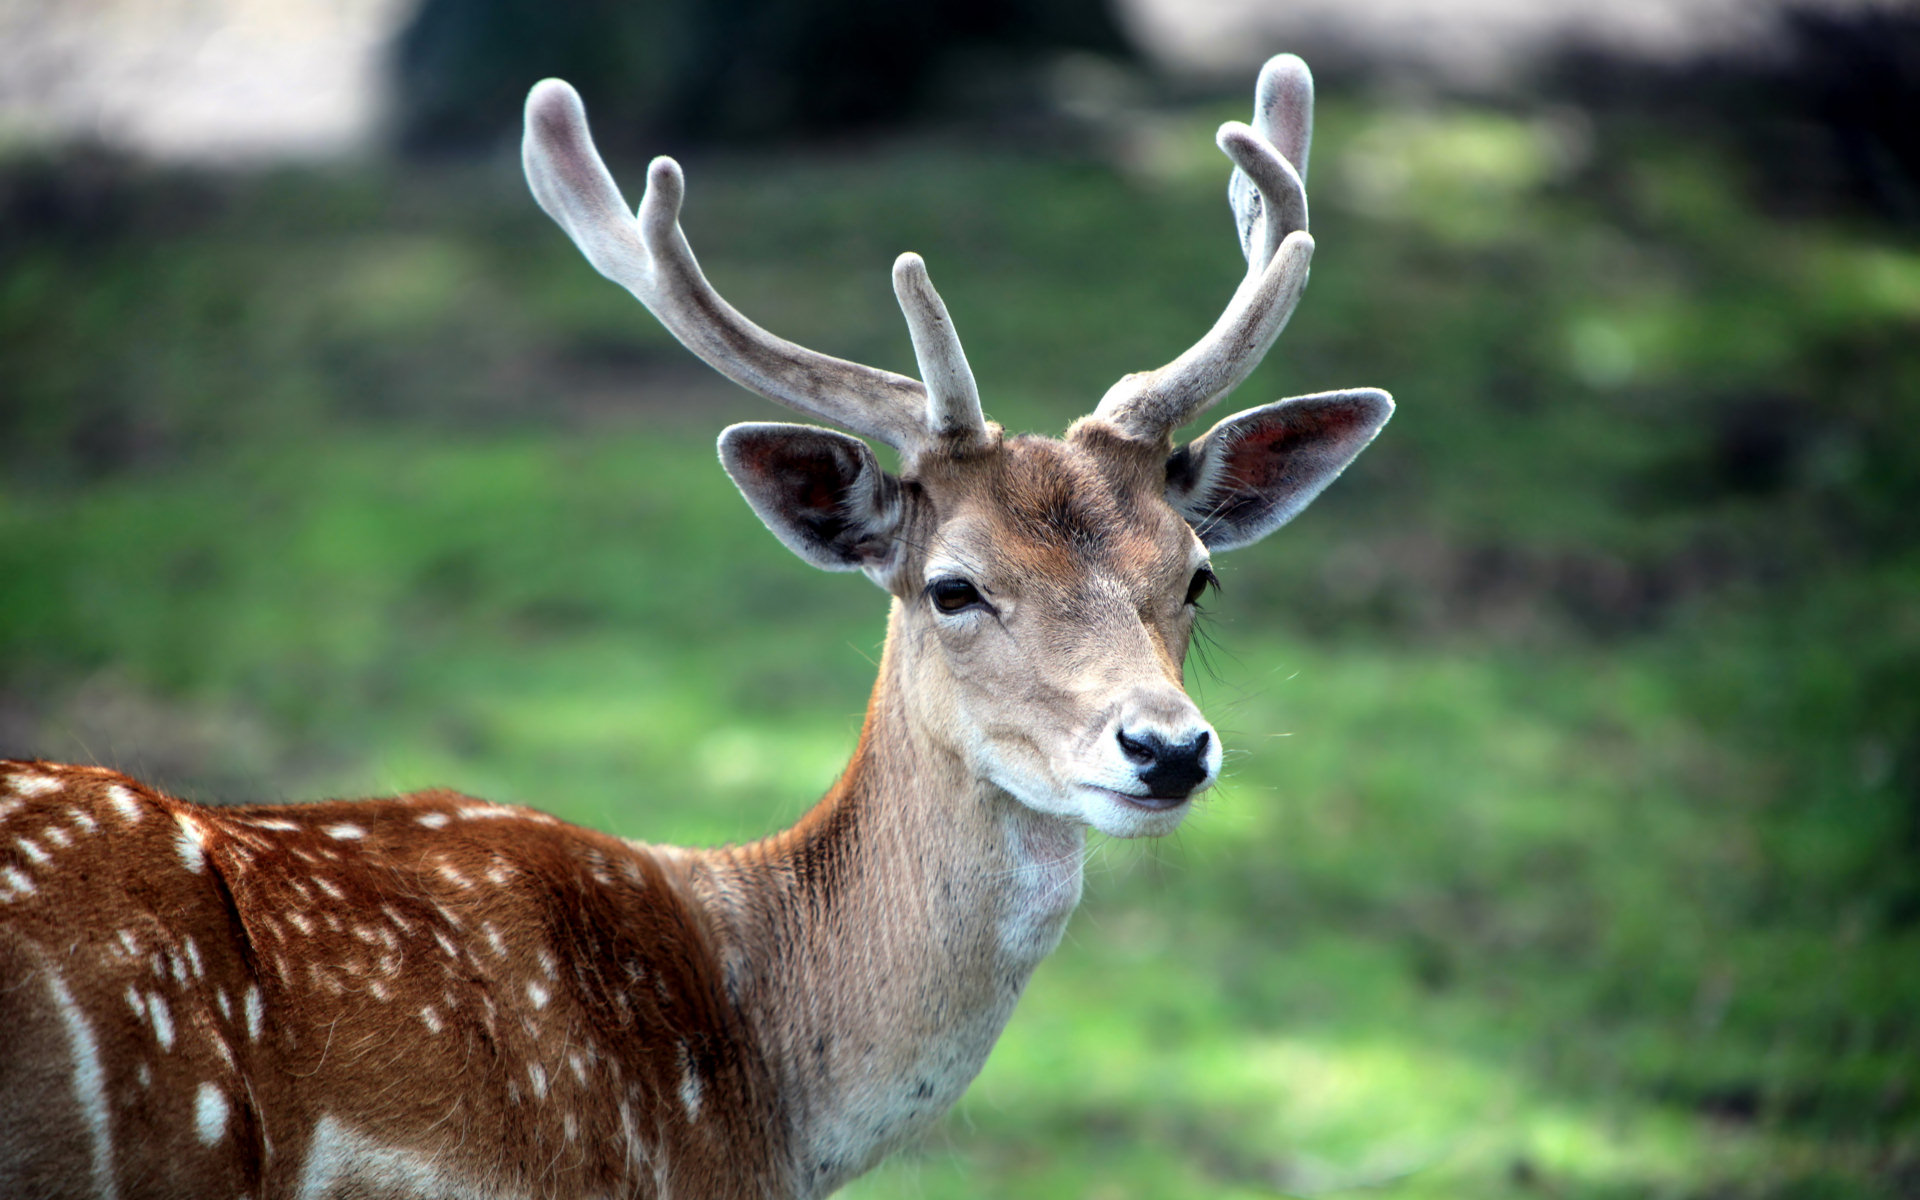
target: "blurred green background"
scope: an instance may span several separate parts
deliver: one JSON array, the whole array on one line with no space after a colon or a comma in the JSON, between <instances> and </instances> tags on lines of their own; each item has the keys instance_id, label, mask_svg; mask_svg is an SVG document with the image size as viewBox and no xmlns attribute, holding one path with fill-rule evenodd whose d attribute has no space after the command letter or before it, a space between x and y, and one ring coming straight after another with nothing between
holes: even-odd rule
<instances>
[{"instance_id":1,"label":"blurred green background","mask_svg":"<svg viewBox=\"0 0 1920 1200\"><path fill-rule=\"evenodd\" d=\"M1334 386L1386 386L1401 408L1375 447L1292 528L1226 559L1190 682L1233 749L1225 780L1173 839L1097 846L1083 907L967 1098L931 1139L846 1190L850 1197L1891 1197L1920 1195L1920 266L1909 159L1883 137L1862 174L1830 109L1750 107L1778 78L1708 64L1652 71L1576 56L1517 96L1403 88L1351 57L1325 74L1313 165L1315 280L1275 353L1225 410ZM0 751L109 763L203 800L289 800L445 785L652 841L749 840L796 818L831 781L855 742L886 603L863 579L811 572L763 531L712 458L722 424L781 415L702 369L535 210L508 155L211 172L69 147L0 159ZM1240 274L1212 127L1245 108L1235 96L1147 86L1104 115L1067 111L691 153L685 225L713 280L742 311L800 343L905 372L913 362L886 268L902 248L926 255L998 420L1057 432L1120 375L1171 359L1211 323Z\"/></svg>"}]
</instances>

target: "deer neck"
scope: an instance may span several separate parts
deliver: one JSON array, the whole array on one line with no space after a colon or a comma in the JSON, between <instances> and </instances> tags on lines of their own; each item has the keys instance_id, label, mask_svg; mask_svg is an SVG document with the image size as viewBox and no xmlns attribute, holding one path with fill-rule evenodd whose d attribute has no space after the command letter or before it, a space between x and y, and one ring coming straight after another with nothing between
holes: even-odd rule
<instances>
[{"instance_id":1,"label":"deer neck","mask_svg":"<svg viewBox=\"0 0 1920 1200\"><path fill-rule=\"evenodd\" d=\"M1081 893L1084 828L1032 810L974 773L912 702L897 607L860 742L841 780L796 827L764 841L703 856L693 873L695 891L713 916L727 988L763 1046L787 1109L796 1168L807 1194L825 1194L942 1116L977 1074L1037 964L1057 945Z\"/></svg>"}]
</instances>

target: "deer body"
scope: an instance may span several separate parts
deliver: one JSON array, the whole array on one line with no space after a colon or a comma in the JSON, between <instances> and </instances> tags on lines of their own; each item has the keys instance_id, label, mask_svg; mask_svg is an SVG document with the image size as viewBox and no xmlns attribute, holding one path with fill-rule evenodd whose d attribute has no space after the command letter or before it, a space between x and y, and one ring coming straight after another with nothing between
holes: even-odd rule
<instances>
[{"instance_id":1,"label":"deer body","mask_svg":"<svg viewBox=\"0 0 1920 1200\"><path fill-rule=\"evenodd\" d=\"M439 791L356 803L208 808L169 798L105 768L0 761L0 1195L46 1197L813 1197L831 1191L937 1120L977 1074L1036 965L1056 946L1079 898L1086 829L1127 837L1170 832L1219 773L1220 742L1182 689L1182 662L1212 552L1252 542L1294 515L1367 444L1392 409L1383 393L1361 390L1299 398L1240 413L1178 450L1170 431L1243 379L1285 323L1311 256L1301 181L1312 95L1303 64L1283 56L1262 73L1255 125L1222 128L1248 276L1213 332L1167 367L1123 380L1061 440L1008 436L984 420L966 359L918 258L903 255L894 274L925 384L791 346L746 321L707 285L678 227L679 168L657 159L636 221L593 150L577 96L549 80L528 99L527 171L536 196L600 270L627 286L689 347L748 388L899 447L904 471L888 475L862 441L818 427L750 423L722 434L721 461L771 531L813 565L862 572L892 595L888 639L858 748L835 788L792 829L748 845L694 851L625 841L537 813Z\"/></svg>"}]
</instances>

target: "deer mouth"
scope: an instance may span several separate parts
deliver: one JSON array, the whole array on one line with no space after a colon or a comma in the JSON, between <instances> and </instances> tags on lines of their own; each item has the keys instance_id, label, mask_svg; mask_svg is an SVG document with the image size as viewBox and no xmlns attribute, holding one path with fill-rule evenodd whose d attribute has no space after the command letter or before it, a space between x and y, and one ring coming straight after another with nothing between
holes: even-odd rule
<instances>
[{"instance_id":1,"label":"deer mouth","mask_svg":"<svg viewBox=\"0 0 1920 1200\"><path fill-rule=\"evenodd\" d=\"M1166 812L1188 802L1193 797L1191 792L1171 795L1141 794L1130 793L1096 785L1088 785L1089 790L1117 799L1127 805L1151 812Z\"/></svg>"}]
</instances>

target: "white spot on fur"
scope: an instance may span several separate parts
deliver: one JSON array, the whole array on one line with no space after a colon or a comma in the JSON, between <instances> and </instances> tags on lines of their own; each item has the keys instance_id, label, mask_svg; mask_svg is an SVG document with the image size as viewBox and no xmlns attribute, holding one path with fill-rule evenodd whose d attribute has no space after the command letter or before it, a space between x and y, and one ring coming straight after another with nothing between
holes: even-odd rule
<instances>
[{"instance_id":1,"label":"white spot on fur","mask_svg":"<svg viewBox=\"0 0 1920 1200\"><path fill-rule=\"evenodd\" d=\"M198 1139L204 1145L212 1145L224 1137L228 1117L229 1107L225 1095L212 1083L202 1081L197 1090L195 1104L195 1128Z\"/></svg>"},{"instance_id":2,"label":"white spot on fur","mask_svg":"<svg viewBox=\"0 0 1920 1200\"><path fill-rule=\"evenodd\" d=\"M543 1009L548 1003L550 996L548 989L537 982L529 982L526 989L529 998L536 1010Z\"/></svg>"},{"instance_id":3,"label":"white spot on fur","mask_svg":"<svg viewBox=\"0 0 1920 1200\"><path fill-rule=\"evenodd\" d=\"M506 947L497 929L492 921L483 922L483 930L494 955L504 959L507 955Z\"/></svg>"},{"instance_id":4,"label":"white spot on fur","mask_svg":"<svg viewBox=\"0 0 1920 1200\"><path fill-rule=\"evenodd\" d=\"M69 808L66 815L85 833L90 834L96 832L98 827L97 822L90 814L77 808Z\"/></svg>"},{"instance_id":5,"label":"white spot on fur","mask_svg":"<svg viewBox=\"0 0 1920 1200\"><path fill-rule=\"evenodd\" d=\"M484 804L464 806L456 810L458 816L465 819L505 819L523 815L520 811L509 807Z\"/></svg>"},{"instance_id":6,"label":"white spot on fur","mask_svg":"<svg viewBox=\"0 0 1920 1200\"><path fill-rule=\"evenodd\" d=\"M563 1115L563 1130L565 1138L569 1141L576 1141L578 1132L576 1118L570 1110Z\"/></svg>"},{"instance_id":7,"label":"white spot on fur","mask_svg":"<svg viewBox=\"0 0 1920 1200\"><path fill-rule=\"evenodd\" d=\"M144 1021L147 1015L146 1001L144 995L134 985L128 985L124 993L124 997L137 1019Z\"/></svg>"},{"instance_id":8,"label":"white spot on fur","mask_svg":"<svg viewBox=\"0 0 1920 1200\"><path fill-rule=\"evenodd\" d=\"M436 873L456 886L465 889L473 886L470 880L454 867L446 862L442 862L436 865Z\"/></svg>"},{"instance_id":9,"label":"white spot on fur","mask_svg":"<svg viewBox=\"0 0 1920 1200\"><path fill-rule=\"evenodd\" d=\"M416 822L420 825L432 829L442 828L448 824L449 819L446 814L439 812L426 812L416 818Z\"/></svg>"},{"instance_id":10,"label":"white spot on fur","mask_svg":"<svg viewBox=\"0 0 1920 1200\"><path fill-rule=\"evenodd\" d=\"M313 876L313 881L323 892L336 901L344 900L344 892L331 881L324 876Z\"/></svg>"},{"instance_id":11,"label":"white spot on fur","mask_svg":"<svg viewBox=\"0 0 1920 1200\"><path fill-rule=\"evenodd\" d=\"M368 983L368 989L378 1001L385 1003L391 1000L391 993L388 987L380 980L373 980Z\"/></svg>"},{"instance_id":12,"label":"white spot on fur","mask_svg":"<svg viewBox=\"0 0 1920 1200\"><path fill-rule=\"evenodd\" d=\"M153 1025L156 1038L164 1051L171 1051L175 1038L174 1028L170 1010L164 997L156 991L148 996L149 1015Z\"/></svg>"},{"instance_id":13,"label":"white spot on fur","mask_svg":"<svg viewBox=\"0 0 1920 1200\"><path fill-rule=\"evenodd\" d=\"M9 902L20 896L33 894L36 890L34 883L28 875L10 866L0 870L0 900Z\"/></svg>"},{"instance_id":14,"label":"white spot on fur","mask_svg":"<svg viewBox=\"0 0 1920 1200\"><path fill-rule=\"evenodd\" d=\"M544 973L550 979L557 979L556 961L550 950L543 946L537 949L536 955Z\"/></svg>"},{"instance_id":15,"label":"white spot on fur","mask_svg":"<svg viewBox=\"0 0 1920 1200\"><path fill-rule=\"evenodd\" d=\"M174 814L181 829L176 838L176 848L183 862L189 871L198 873L204 870L204 832L192 817L182 814Z\"/></svg>"},{"instance_id":16,"label":"white spot on fur","mask_svg":"<svg viewBox=\"0 0 1920 1200\"><path fill-rule=\"evenodd\" d=\"M57 779L40 774L16 773L9 778L10 789L21 796L34 797L60 790L62 785Z\"/></svg>"},{"instance_id":17,"label":"white spot on fur","mask_svg":"<svg viewBox=\"0 0 1920 1200\"><path fill-rule=\"evenodd\" d=\"M311 920L303 913L295 911L287 913L287 919L301 934L310 936L314 930Z\"/></svg>"},{"instance_id":18,"label":"white spot on fur","mask_svg":"<svg viewBox=\"0 0 1920 1200\"><path fill-rule=\"evenodd\" d=\"M248 1037L249 1041L257 1041L261 1033L263 1013L262 997L257 985L249 985L244 998L244 1011Z\"/></svg>"},{"instance_id":19,"label":"white spot on fur","mask_svg":"<svg viewBox=\"0 0 1920 1200\"><path fill-rule=\"evenodd\" d=\"M572 1050L568 1055L569 1066L579 1082L583 1085L587 1083L586 1074L586 1065L580 1053Z\"/></svg>"},{"instance_id":20,"label":"white spot on fur","mask_svg":"<svg viewBox=\"0 0 1920 1200\"><path fill-rule=\"evenodd\" d=\"M293 1193L297 1200L318 1200L322 1197L389 1195L431 1196L449 1200L490 1200L504 1196L496 1185L455 1173L441 1161L416 1152L399 1149L363 1131L346 1126L334 1116L322 1116L312 1130L305 1161Z\"/></svg>"},{"instance_id":21,"label":"white spot on fur","mask_svg":"<svg viewBox=\"0 0 1920 1200\"><path fill-rule=\"evenodd\" d=\"M504 885L510 882L514 872L508 865L495 861L486 872L486 878L495 885Z\"/></svg>"},{"instance_id":22,"label":"white spot on fur","mask_svg":"<svg viewBox=\"0 0 1920 1200\"><path fill-rule=\"evenodd\" d=\"M105 1089L105 1076L98 1045L90 1025L59 975L50 973L48 981L63 1021L73 1065L73 1084L75 1096L85 1120L91 1146L91 1167L95 1193L107 1200L117 1200L117 1187L113 1172L113 1152L109 1109Z\"/></svg>"},{"instance_id":23,"label":"white spot on fur","mask_svg":"<svg viewBox=\"0 0 1920 1200\"><path fill-rule=\"evenodd\" d=\"M365 830L360 826L345 822L325 827L324 832L329 836L337 840L356 840L365 837Z\"/></svg>"},{"instance_id":24,"label":"white spot on fur","mask_svg":"<svg viewBox=\"0 0 1920 1200\"><path fill-rule=\"evenodd\" d=\"M152 1071L150 1065L143 1061L136 1067L136 1080L143 1089L152 1086Z\"/></svg>"},{"instance_id":25,"label":"white spot on fur","mask_svg":"<svg viewBox=\"0 0 1920 1200\"><path fill-rule=\"evenodd\" d=\"M685 1110L690 1121L698 1119L703 1100L703 1084L698 1071L692 1062L685 1043L681 1043L678 1051L682 1072L682 1079L679 1091Z\"/></svg>"},{"instance_id":26,"label":"white spot on fur","mask_svg":"<svg viewBox=\"0 0 1920 1200\"><path fill-rule=\"evenodd\" d=\"M142 820L143 810L138 799L122 785L115 784L108 787L106 793L109 801L124 820L130 824L137 824Z\"/></svg>"},{"instance_id":27,"label":"white spot on fur","mask_svg":"<svg viewBox=\"0 0 1920 1200\"><path fill-rule=\"evenodd\" d=\"M297 832L302 828L299 824L287 820L275 818L254 818L251 823L257 828L283 832Z\"/></svg>"},{"instance_id":28,"label":"white spot on fur","mask_svg":"<svg viewBox=\"0 0 1920 1200\"><path fill-rule=\"evenodd\" d=\"M432 935L445 955L449 958L458 958L458 952L455 945L438 929L432 931Z\"/></svg>"},{"instance_id":29,"label":"white spot on fur","mask_svg":"<svg viewBox=\"0 0 1920 1200\"><path fill-rule=\"evenodd\" d=\"M423 1022L432 1034L439 1034L443 1027L441 1019L435 1009L431 1005L421 1009L420 1016Z\"/></svg>"},{"instance_id":30,"label":"white spot on fur","mask_svg":"<svg viewBox=\"0 0 1920 1200\"><path fill-rule=\"evenodd\" d=\"M216 1004L223 1018L228 1020L232 1020L232 1008L227 990L223 987L216 989Z\"/></svg>"},{"instance_id":31,"label":"white spot on fur","mask_svg":"<svg viewBox=\"0 0 1920 1200\"><path fill-rule=\"evenodd\" d=\"M528 1069L529 1079L536 1098L542 1100L546 1098L548 1090L548 1081L544 1067L538 1063L530 1063Z\"/></svg>"},{"instance_id":32,"label":"white spot on fur","mask_svg":"<svg viewBox=\"0 0 1920 1200\"><path fill-rule=\"evenodd\" d=\"M71 836L64 827L55 825L47 828L45 832L46 838L58 848L68 848L72 843Z\"/></svg>"},{"instance_id":33,"label":"white spot on fur","mask_svg":"<svg viewBox=\"0 0 1920 1200\"><path fill-rule=\"evenodd\" d=\"M15 843L25 855L37 864L44 864L50 861L50 855L34 841L28 838L21 837L15 839Z\"/></svg>"},{"instance_id":34,"label":"white spot on fur","mask_svg":"<svg viewBox=\"0 0 1920 1200\"><path fill-rule=\"evenodd\" d=\"M197 978L205 978L204 966L195 941L190 935L185 942L185 950L193 975Z\"/></svg>"}]
</instances>

